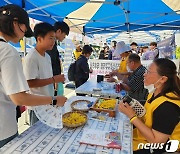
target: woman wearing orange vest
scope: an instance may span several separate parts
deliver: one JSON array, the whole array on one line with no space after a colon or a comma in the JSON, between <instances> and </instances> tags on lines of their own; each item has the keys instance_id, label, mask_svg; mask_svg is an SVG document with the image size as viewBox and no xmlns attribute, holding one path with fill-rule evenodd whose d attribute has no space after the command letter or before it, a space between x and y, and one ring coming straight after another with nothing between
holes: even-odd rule
<instances>
[{"instance_id":1,"label":"woman wearing orange vest","mask_svg":"<svg viewBox=\"0 0 180 154\"><path fill-rule=\"evenodd\" d=\"M117 54L115 55L120 55L121 59L121 61L118 69L116 70L114 70L108 74L105 75L105 78L106 76L108 82L114 82L118 81L113 77L116 76L118 75L118 78L122 80L124 77L125 76L129 75L129 73L127 69L127 63L128 57L131 52L130 47L125 44L125 42L121 41L117 43L116 48L114 52Z\"/></svg>"},{"instance_id":2,"label":"woman wearing orange vest","mask_svg":"<svg viewBox=\"0 0 180 154\"><path fill-rule=\"evenodd\" d=\"M146 112L145 116L141 119L137 117L134 110L126 103L120 103L119 110L125 114L130 118L130 122L136 127L133 131L133 148L134 154L138 153L139 154L159 153L168 152L172 152L179 151L180 149L179 143L180 139L180 124L179 120L180 116L180 80L177 74L176 69L176 65L170 60L163 58L159 59L155 59L149 67L147 71L144 75L144 86L149 90L149 95L147 100L145 104ZM168 141L173 139L174 141ZM174 143L172 147L172 142Z\"/></svg>"}]
</instances>

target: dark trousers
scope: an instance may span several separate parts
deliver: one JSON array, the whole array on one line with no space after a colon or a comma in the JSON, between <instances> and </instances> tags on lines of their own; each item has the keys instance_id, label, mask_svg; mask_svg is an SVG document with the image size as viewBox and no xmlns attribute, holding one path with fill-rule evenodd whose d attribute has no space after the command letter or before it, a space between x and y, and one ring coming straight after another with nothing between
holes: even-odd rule
<instances>
[{"instance_id":1,"label":"dark trousers","mask_svg":"<svg viewBox=\"0 0 180 154\"><path fill-rule=\"evenodd\" d=\"M21 117L21 113L20 106L17 106L16 109L16 119L18 123L18 118Z\"/></svg>"}]
</instances>

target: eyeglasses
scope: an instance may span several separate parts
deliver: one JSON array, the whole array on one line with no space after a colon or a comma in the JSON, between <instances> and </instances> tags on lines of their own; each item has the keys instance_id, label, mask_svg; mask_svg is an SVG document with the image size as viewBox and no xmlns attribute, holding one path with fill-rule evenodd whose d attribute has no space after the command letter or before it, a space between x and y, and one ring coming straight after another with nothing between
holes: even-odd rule
<instances>
[{"instance_id":1,"label":"eyeglasses","mask_svg":"<svg viewBox=\"0 0 180 154\"><path fill-rule=\"evenodd\" d=\"M145 71L146 74L156 73L158 72L152 72L147 69Z\"/></svg>"}]
</instances>

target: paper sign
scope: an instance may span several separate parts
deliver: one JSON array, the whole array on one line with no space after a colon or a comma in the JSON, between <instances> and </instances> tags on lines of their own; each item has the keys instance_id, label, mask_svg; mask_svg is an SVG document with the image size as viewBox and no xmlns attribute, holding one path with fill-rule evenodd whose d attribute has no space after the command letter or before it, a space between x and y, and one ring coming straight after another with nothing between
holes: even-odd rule
<instances>
[{"instance_id":1,"label":"paper sign","mask_svg":"<svg viewBox=\"0 0 180 154\"><path fill-rule=\"evenodd\" d=\"M90 129L84 129L83 134L81 138L80 143L85 144L95 145L102 146L110 148L114 148L121 149L121 137L119 132L113 132L105 131Z\"/></svg>"}]
</instances>

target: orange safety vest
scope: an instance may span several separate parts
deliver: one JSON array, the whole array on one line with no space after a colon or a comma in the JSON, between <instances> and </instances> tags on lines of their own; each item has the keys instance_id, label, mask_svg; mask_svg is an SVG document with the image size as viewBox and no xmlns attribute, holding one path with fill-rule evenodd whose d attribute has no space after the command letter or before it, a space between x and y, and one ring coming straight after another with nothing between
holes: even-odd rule
<instances>
[{"instance_id":1,"label":"orange safety vest","mask_svg":"<svg viewBox=\"0 0 180 154\"><path fill-rule=\"evenodd\" d=\"M128 55L125 59L121 60L120 65L118 69L119 74L120 73L124 73L127 72L127 66L126 68L127 65Z\"/></svg>"}]
</instances>

